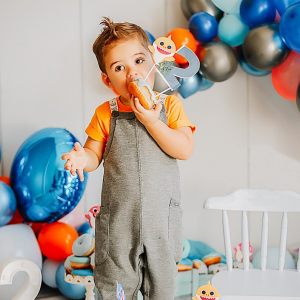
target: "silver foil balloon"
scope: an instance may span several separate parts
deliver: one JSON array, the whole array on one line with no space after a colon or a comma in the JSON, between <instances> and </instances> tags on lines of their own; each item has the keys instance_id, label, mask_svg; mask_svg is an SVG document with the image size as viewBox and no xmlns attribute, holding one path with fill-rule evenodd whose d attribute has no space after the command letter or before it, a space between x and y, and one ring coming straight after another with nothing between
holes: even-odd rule
<instances>
[{"instance_id":1,"label":"silver foil balloon","mask_svg":"<svg viewBox=\"0 0 300 300\"><path fill-rule=\"evenodd\" d=\"M224 12L219 9L219 8L215 6L211 0L181 0L181 6L183 13L188 21L192 15L198 12L206 12L216 18L219 23L220 19L224 16Z\"/></svg>"},{"instance_id":2,"label":"silver foil balloon","mask_svg":"<svg viewBox=\"0 0 300 300\"><path fill-rule=\"evenodd\" d=\"M237 68L238 64L237 56L234 50L228 45L220 41L212 41L202 45L200 51L200 70L204 77L210 81L215 82L221 82L226 80L232 76L235 72Z\"/></svg>"},{"instance_id":3,"label":"silver foil balloon","mask_svg":"<svg viewBox=\"0 0 300 300\"><path fill-rule=\"evenodd\" d=\"M249 31L244 40L243 46L243 50L244 56L247 62L252 66L257 69L262 70L270 70L275 67L281 64L287 57L290 52L290 50L283 41L279 32L279 24L275 23L256 27Z\"/></svg>"}]
</instances>

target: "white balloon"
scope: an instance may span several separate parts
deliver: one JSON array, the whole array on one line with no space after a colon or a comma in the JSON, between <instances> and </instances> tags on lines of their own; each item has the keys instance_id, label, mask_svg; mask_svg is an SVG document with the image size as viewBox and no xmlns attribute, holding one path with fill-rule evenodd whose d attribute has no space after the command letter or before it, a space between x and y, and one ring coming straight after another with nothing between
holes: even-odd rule
<instances>
[{"instance_id":1,"label":"white balloon","mask_svg":"<svg viewBox=\"0 0 300 300\"><path fill-rule=\"evenodd\" d=\"M41 271L42 267L42 255L35 235L33 231L30 226L23 224L16 224L12 225L6 225L0 228L0 266L9 260L17 257L26 258L31 260L38 266ZM14 277L12 285L0 286L0 290L1 300L10 300L21 288L25 284L27 276L24 272L18 272Z\"/></svg>"},{"instance_id":2,"label":"white balloon","mask_svg":"<svg viewBox=\"0 0 300 300\"><path fill-rule=\"evenodd\" d=\"M57 288L56 279L56 274L58 267L65 261L56 261L48 258L44 261L42 271L42 276L43 282L47 285L52 288Z\"/></svg>"}]
</instances>

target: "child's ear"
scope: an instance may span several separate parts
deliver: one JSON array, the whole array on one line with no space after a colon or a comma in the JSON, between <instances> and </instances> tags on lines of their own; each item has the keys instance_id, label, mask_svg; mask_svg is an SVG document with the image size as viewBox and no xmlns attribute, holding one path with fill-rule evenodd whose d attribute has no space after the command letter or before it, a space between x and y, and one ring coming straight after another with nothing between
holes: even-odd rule
<instances>
[{"instance_id":1,"label":"child's ear","mask_svg":"<svg viewBox=\"0 0 300 300\"><path fill-rule=\"evenodd\" d=\"M101 75L102 81L107 87L112 88L113 88L113 86L109 78L106 73L102 72Z\"/></svg>"}]
</instances>

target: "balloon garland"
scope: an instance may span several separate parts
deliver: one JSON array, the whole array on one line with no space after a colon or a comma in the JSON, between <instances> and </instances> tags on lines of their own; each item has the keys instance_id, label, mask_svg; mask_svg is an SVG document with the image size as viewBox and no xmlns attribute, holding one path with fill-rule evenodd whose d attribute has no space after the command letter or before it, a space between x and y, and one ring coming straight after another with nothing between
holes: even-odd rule
<instances>
[{"instance_id":1,"label":"balloon garland","mask_svg":"<svg viewBox=\"0 0 300 300\"><path fill-rule=\"evenodd\" d=\"M235 72L239 63L244 72L252 76L265 76L271 73L273 86L279 95L288 100L299 102L300 78L300 0L295 0L181 0L181 9L188 22L188 29L178 28L171 30L166 36L170 36L178 49L184 45L196 53L200 61L200 70L193 77L182 80L178 91L183 98L187 98L197 92L208 89L216 82L221 82L230 78ZM177 64L184 68L188 65L186 60L177 53L174 57ZM152 43L155 39L150 32L146 31Z\"/></svg>"}]
</instances>

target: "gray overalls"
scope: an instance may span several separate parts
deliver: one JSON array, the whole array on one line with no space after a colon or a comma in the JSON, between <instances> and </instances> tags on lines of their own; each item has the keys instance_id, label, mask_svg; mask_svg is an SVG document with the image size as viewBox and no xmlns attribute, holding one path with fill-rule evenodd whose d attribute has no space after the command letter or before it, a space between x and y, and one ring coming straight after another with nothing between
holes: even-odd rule
<instances>
[{"instance_id":1,"label":"gray overalls","mask_svg":"<svg viewBox=\"0 0 300 300\"><path fill-rule=\"evenodd\" d=\"M96 219L96 230L95 267L94 272L95 284L100 293L102 300L112 300L117 299L117 282L122 285L126 296L126 300L137 299L138 290L141 290L145 300L174 300L175 278L177 274L177 263L181 260L182 250L182 235L181 224L182 212L180 206L180 181L177 160L169 156L162 150L135 116L134 112L119 112L116 99L112 99L110 103L112 114L110 132L104 156L104 171L101 206L101 210ZM165 106L163 104L159 119L166 123L167 119Z\"/></svg>"}]
</instances>

